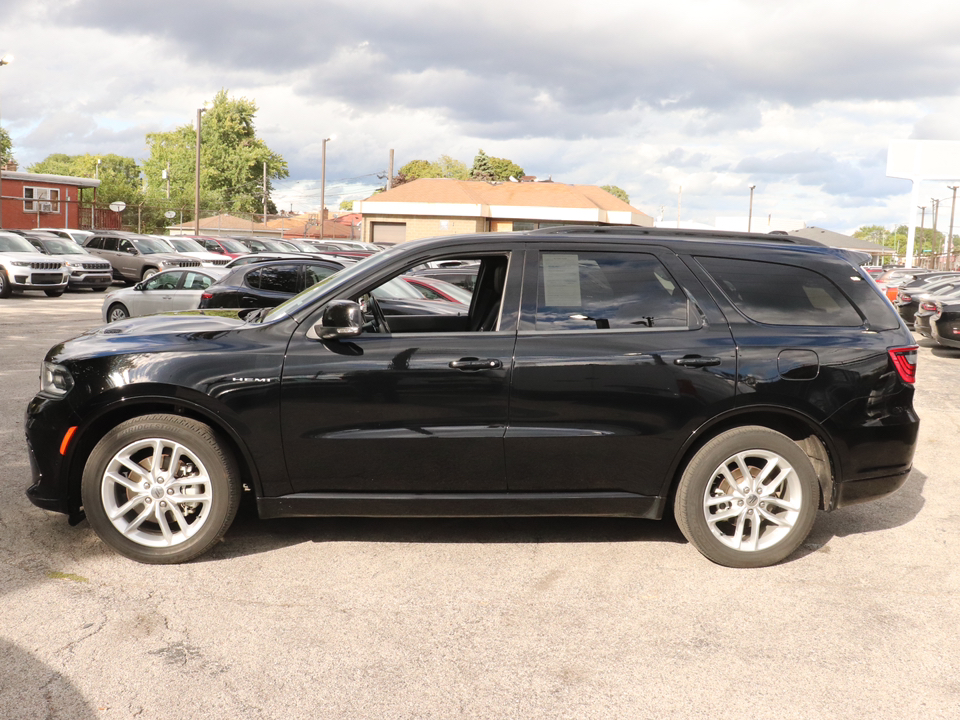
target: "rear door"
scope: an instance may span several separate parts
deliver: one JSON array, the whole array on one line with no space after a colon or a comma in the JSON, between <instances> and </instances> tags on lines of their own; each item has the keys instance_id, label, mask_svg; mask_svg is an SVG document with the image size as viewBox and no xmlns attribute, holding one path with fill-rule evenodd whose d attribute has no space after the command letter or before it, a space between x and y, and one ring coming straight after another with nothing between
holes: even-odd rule
<instances>
[{"instance_id":1,"label":"rear door","mask_svg":"<svg viewBox=\"0 0 960 720\"><path fill-rule=\"evenodd\" d=\"M654 496L661 493L669 470L681 446L704 421L734 403L737 354L733 340L723 316L701 284L672 252L656 247L590 245L543 246L527 255L523 285L523 299L505 444L509 490L519 492L590 491L625 491Z\"/></svg>"}]
</instances>

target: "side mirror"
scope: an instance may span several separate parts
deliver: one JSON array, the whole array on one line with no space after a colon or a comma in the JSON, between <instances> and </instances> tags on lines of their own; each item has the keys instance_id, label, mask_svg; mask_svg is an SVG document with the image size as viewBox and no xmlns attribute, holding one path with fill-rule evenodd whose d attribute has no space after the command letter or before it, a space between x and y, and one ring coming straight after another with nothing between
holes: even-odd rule
<instances>
[{"instance_id":1,"label":"side mirror","mask_svg":"<svg viewBox=\"0 0 960 720\"><path fill-rule=\"evenodd\" d=\"M324 310L321 321L315 328L315 332L323 340L332 340L355 337L362 333L363 317L359 304L349 300L338 300L330 303Z\"/></svg>"}]
</instances>

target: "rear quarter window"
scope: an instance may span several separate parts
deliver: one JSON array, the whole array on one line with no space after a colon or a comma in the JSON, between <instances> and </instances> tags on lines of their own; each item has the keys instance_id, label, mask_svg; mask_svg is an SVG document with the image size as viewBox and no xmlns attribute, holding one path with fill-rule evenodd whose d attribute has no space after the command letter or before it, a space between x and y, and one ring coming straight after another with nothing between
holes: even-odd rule
<instances>
[{"instance_id":1,"label":"rear quarter window","mask_svg":"<svg viewBox=\"0 0 960 720\"><path fill-rule=\"evenodd\" d=\"M747 317L757 322L774 325L855 327L863 324L863 318L848 298L830 279L814 271L794 266L768 262L725 258L697 257L698 262L714 280L729 300Z\"/></svg>"}]
</instances>

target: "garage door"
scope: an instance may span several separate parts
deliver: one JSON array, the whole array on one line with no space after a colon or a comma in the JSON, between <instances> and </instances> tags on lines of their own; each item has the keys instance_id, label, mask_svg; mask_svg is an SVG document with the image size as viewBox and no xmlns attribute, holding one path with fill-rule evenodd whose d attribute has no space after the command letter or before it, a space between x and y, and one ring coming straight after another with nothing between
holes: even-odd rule
<instances>
[{"instance_id":1,"label":"garage door","mask_svg":"<svg viewBox=\"0 0 960 720\"><path fill-rule=\"evenodd\" d=\"M406 240L406 223L372 223L372 243L394 244L401 243Z\"/></svg>"}]
</instances>

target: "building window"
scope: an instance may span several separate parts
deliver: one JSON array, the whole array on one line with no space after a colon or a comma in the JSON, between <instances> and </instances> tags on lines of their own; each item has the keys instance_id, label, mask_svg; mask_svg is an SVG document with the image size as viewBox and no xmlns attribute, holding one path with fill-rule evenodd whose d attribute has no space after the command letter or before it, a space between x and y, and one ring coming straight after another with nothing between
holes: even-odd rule
<instances>
[{"instance_id":1,"label":"building window","mask_svg":"<svg viewBox=\"0 0 960 720\"><path fill-rule=\"evenodd\" d=\"M53 188L29 187L24 187L24 212L37 213L57 213L60 211L59 206L59 189Z\"/></svg>"}]
</instances>

